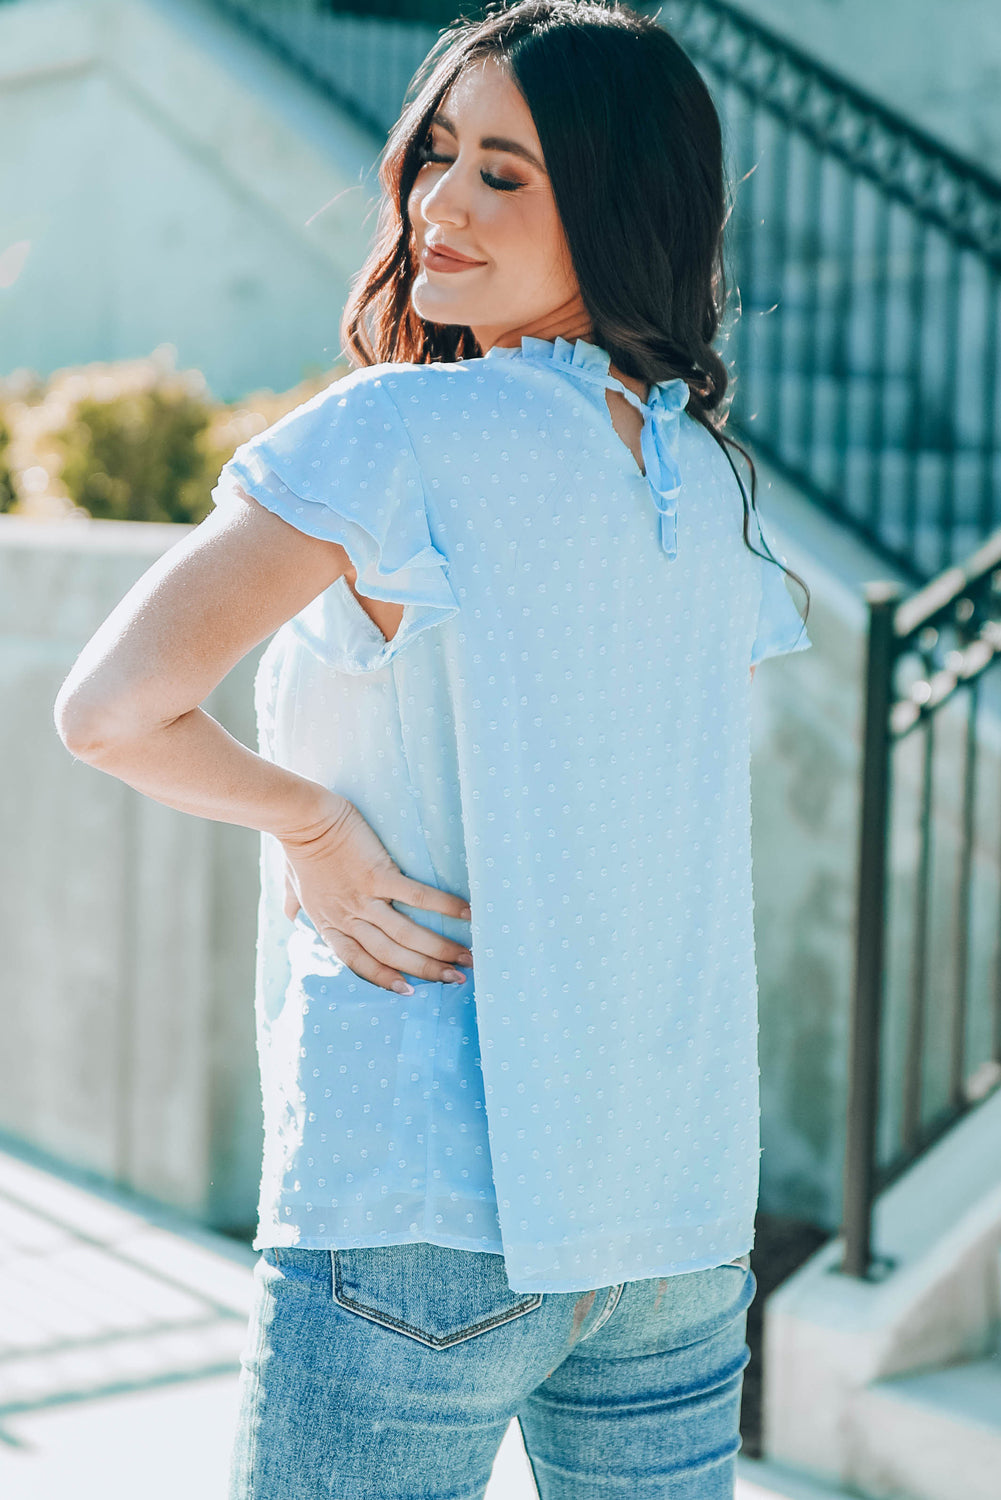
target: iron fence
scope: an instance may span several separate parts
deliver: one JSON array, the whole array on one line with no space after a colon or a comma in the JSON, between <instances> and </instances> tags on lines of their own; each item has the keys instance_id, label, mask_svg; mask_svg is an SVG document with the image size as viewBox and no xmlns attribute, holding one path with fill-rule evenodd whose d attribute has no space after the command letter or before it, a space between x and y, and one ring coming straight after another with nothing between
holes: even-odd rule
<instances>
[{"instance_id":1,"label":"iron fence","mask_svg":"<svg viewBox=\"0 0 1001 1500\"><path fill-rule=\"evenodd\" d=\"M970 1108L1001 1082L1001 744L996 713L982 712L988 678L1001 678L1001 535L999 530L962 566L954 567L908 598L897 584L868 585L869 628L855 929L856 947L849 1053L849 1091L844 1186L844 1272L861 1278L888 1270L872 1253L872 1211L875 1198ZM980 773L985 758L992 780Z\"/></svg>"},{"instance_id":2,"label":"iron fence","mask_svg":"<svg viewBox=\"0 0 1001 1500\"><path fill-rule=\"evenodd\" d=\"M661 7L661 14L709 81L724 121L735 191L729 257L741 307L730 328L730 354L735 379L734 422L780 471L914 583L923 583L967 555L1001 523L1001 183L722 0L686 0Z\"/></svg>"},{"instance_id":3,"label":"iron fence","mask_svg":"<svg viewBox=\"0 0 1001 1500\"><path fill-rule=\"evenodd\" d=\"M375 6L332 3L328 0L209 0L284 59L381 142L397 119L408 84L446 23L435 19L443 9L427 0L383 0Z\"/></svg>"}]
</instances>

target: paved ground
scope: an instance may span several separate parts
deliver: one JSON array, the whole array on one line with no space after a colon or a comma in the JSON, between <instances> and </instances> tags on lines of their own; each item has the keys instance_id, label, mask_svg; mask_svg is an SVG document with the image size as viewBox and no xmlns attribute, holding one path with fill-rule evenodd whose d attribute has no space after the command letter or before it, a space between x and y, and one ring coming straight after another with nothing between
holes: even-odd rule
<instances>
[{"instance_id":1,"label":"paved ground","mask_svg":"<svg viewBox=\"0 0 1001 1500\"><path fill-rule=\"evenodd\" d=\"M229 1445L236 1415L236 1383L250 1300L253 1252L224 1237L193 1227L172 1214L104 1190L91 1189L74 1176L49 1171L26 1154L0 1151L0 1494L7 1500L91 1500L225 1500ZM538 1500L516 1423L511 1425L496 1461L486 1500ZM742 1460L736 1500L829 1500L823 1494L752 1460Z\"/></svg>"}]
</instances>

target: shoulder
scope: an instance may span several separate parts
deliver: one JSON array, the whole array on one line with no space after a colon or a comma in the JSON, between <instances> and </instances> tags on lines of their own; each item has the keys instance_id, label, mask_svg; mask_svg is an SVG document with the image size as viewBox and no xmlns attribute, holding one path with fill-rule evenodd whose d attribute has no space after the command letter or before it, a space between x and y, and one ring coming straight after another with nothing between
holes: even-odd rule
<instances>
[{"instance_id":1,"label":"shoulder","mask_svg":"<svg viewBox=\"0 0 1001 1500\"><path fill-rule=\"evenodd\" d=\"M368 372L373 384L385 389L398 404L412 406L424 403L447 403L451 397L461 402L480 387L495 385L510 377L510 370L502 373L500 361L474 358L461 361L420 364L399 362L370 367Z\"/></svg>"},{"instance_id":2,"label":"shoulder","mask_svg":"<svg viewBox=\"0 0 1001 1500\"><path fill-rule=\"evenodd\" d=\"M498 369L501 362L479 358L451 363L431 363L387 362L355 368L332 383L297 409L297 413L324 414L330 417L343 419L354 414L363 417L374 409L390 413L393 408L404 421L411 420L422 410L442 413L452 406L461 411L469 401L475 402L478 395L510 381L511 372Z\"/></svg>"},{"instance_id":3,"label":"shoulder","mask_svg":"<svg viewBox=\"0 0 1001 1500\"><path fill-rule=\"evenodd\" d=\"M527 394L519 361L478 358L448 363L386 363L355 372L331 388L332 408L342 417L350 417L353 408L361 417L378 416L384 426L412 445L416 462L424 469L428 466L438 469L452 461L461 446L471 460L487 461L482 445L509 437L516 410L526 404L521 398ZM466 448L474 431L479 445L475 451ZM366 411L366 403L380 403L373 412Z\"/></svg>"},{"instance_id":4,"label":"shoulder","mask_svg":"<svg viewBox=\"0 0 1001 1500\"><path fill-rule=\"evenodd\" d=\"M350 480L363 488L374 482L377 471L388 482L391 475L408 484L416 484L414 447L386 379L401 367L383 364L357 368L338 378L239 446L227 466L235 473L238 468L251 480L262 481L267 470L300 496L312 496L334 480Z\"/></svg>"},{"instance_id":5,"label":"shoulder","mask_svg":"<svg viewBox=\"0 0 1001 1500\"><path fill-rule=\"evenodd\" d=\"M416 363L408 362L386 362L356 368L332 383L321 395L347 394L378 389L391 391L397 395L414 395L421 391L443 392L453 388L468 388L489 379L510 378L513 362L475 358L453 362Z\"/></svg>"}]
</instances>

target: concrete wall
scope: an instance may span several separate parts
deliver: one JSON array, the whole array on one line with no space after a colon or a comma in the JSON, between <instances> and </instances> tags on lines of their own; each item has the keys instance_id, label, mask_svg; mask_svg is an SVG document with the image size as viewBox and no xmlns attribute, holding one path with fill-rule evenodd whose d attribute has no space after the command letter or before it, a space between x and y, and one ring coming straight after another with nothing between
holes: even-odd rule
<instances>
[{"instance_id":1,"label":"concrete wall","mask_svg":"<svg viewBox=\"0 0 1001 1500\"><path fill-rule=\"evenodd\" d=\"M263 385L280 391L337 362L338 324L350 278L361 264L372 231L373 173L379 144L213 10L179 0L18 0L0 5L0 199L5 207L0 259L0 374L25 366L45 375L65 365L146 355L165 341L176 346L178 366L201 368L214 394L229 401Z\"/></svg>"},{"instance_id":2,"label":"concrete wall","mask_svg":"<svg viewBox=\"0 0 1001 1500\"><path fill-rule=\"evenodd\" d=\"M0 1129L64 1159L191 1213L217 1229L248 1227L255 1216L262 1136L253 1015L254 958L259 838L253 831L194 818L147 799L116 779L72 758L56 735L51 712L58 687L86 640L137 579L188 528L102 521L52 523L0 516L0 953L0 1010L5 1045L0 1049ZM250 690L259 650L249 654L207 701L208 710L245 743L255 744Z\"/></svg>"},{"instance_id":3,"label":"concrete wall","mask_svg":"<svg viewBox=\"0 0 1001 1500\"><path fill-rule=\"evenodd\" d=\"M1001 176L1001 10L995 0L878 0L795 0L735 0L736 7L774 30L951 147ZM671 4L664 7L664 22L670 26Z\"/></svg>"}]
</instances>

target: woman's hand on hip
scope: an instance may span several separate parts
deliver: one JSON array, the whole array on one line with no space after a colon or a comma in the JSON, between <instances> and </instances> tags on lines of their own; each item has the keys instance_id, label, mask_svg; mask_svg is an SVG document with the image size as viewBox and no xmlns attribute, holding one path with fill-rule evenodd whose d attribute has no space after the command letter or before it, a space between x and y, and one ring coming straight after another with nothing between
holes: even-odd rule
<instances>
[{"instance_id":1,"label":"woman's hand on hip","mask_svg":"<svg viewBox=\"0 0 1001 1500\"><path fill-rule=\"evenodd\" d=\"M464 982L467 977L453 966L472 964L472 955L462 944L436 933L393 908L393 901L463 919L469 916L467 900L405 876L358 809L347 800L331 792L329 809L311 829L281 840L286 859L285 915L293 919L301 908L333 953L359 977L387 989L412 994L403 973L429 981Z\"/></svg>"}]
</instances>

